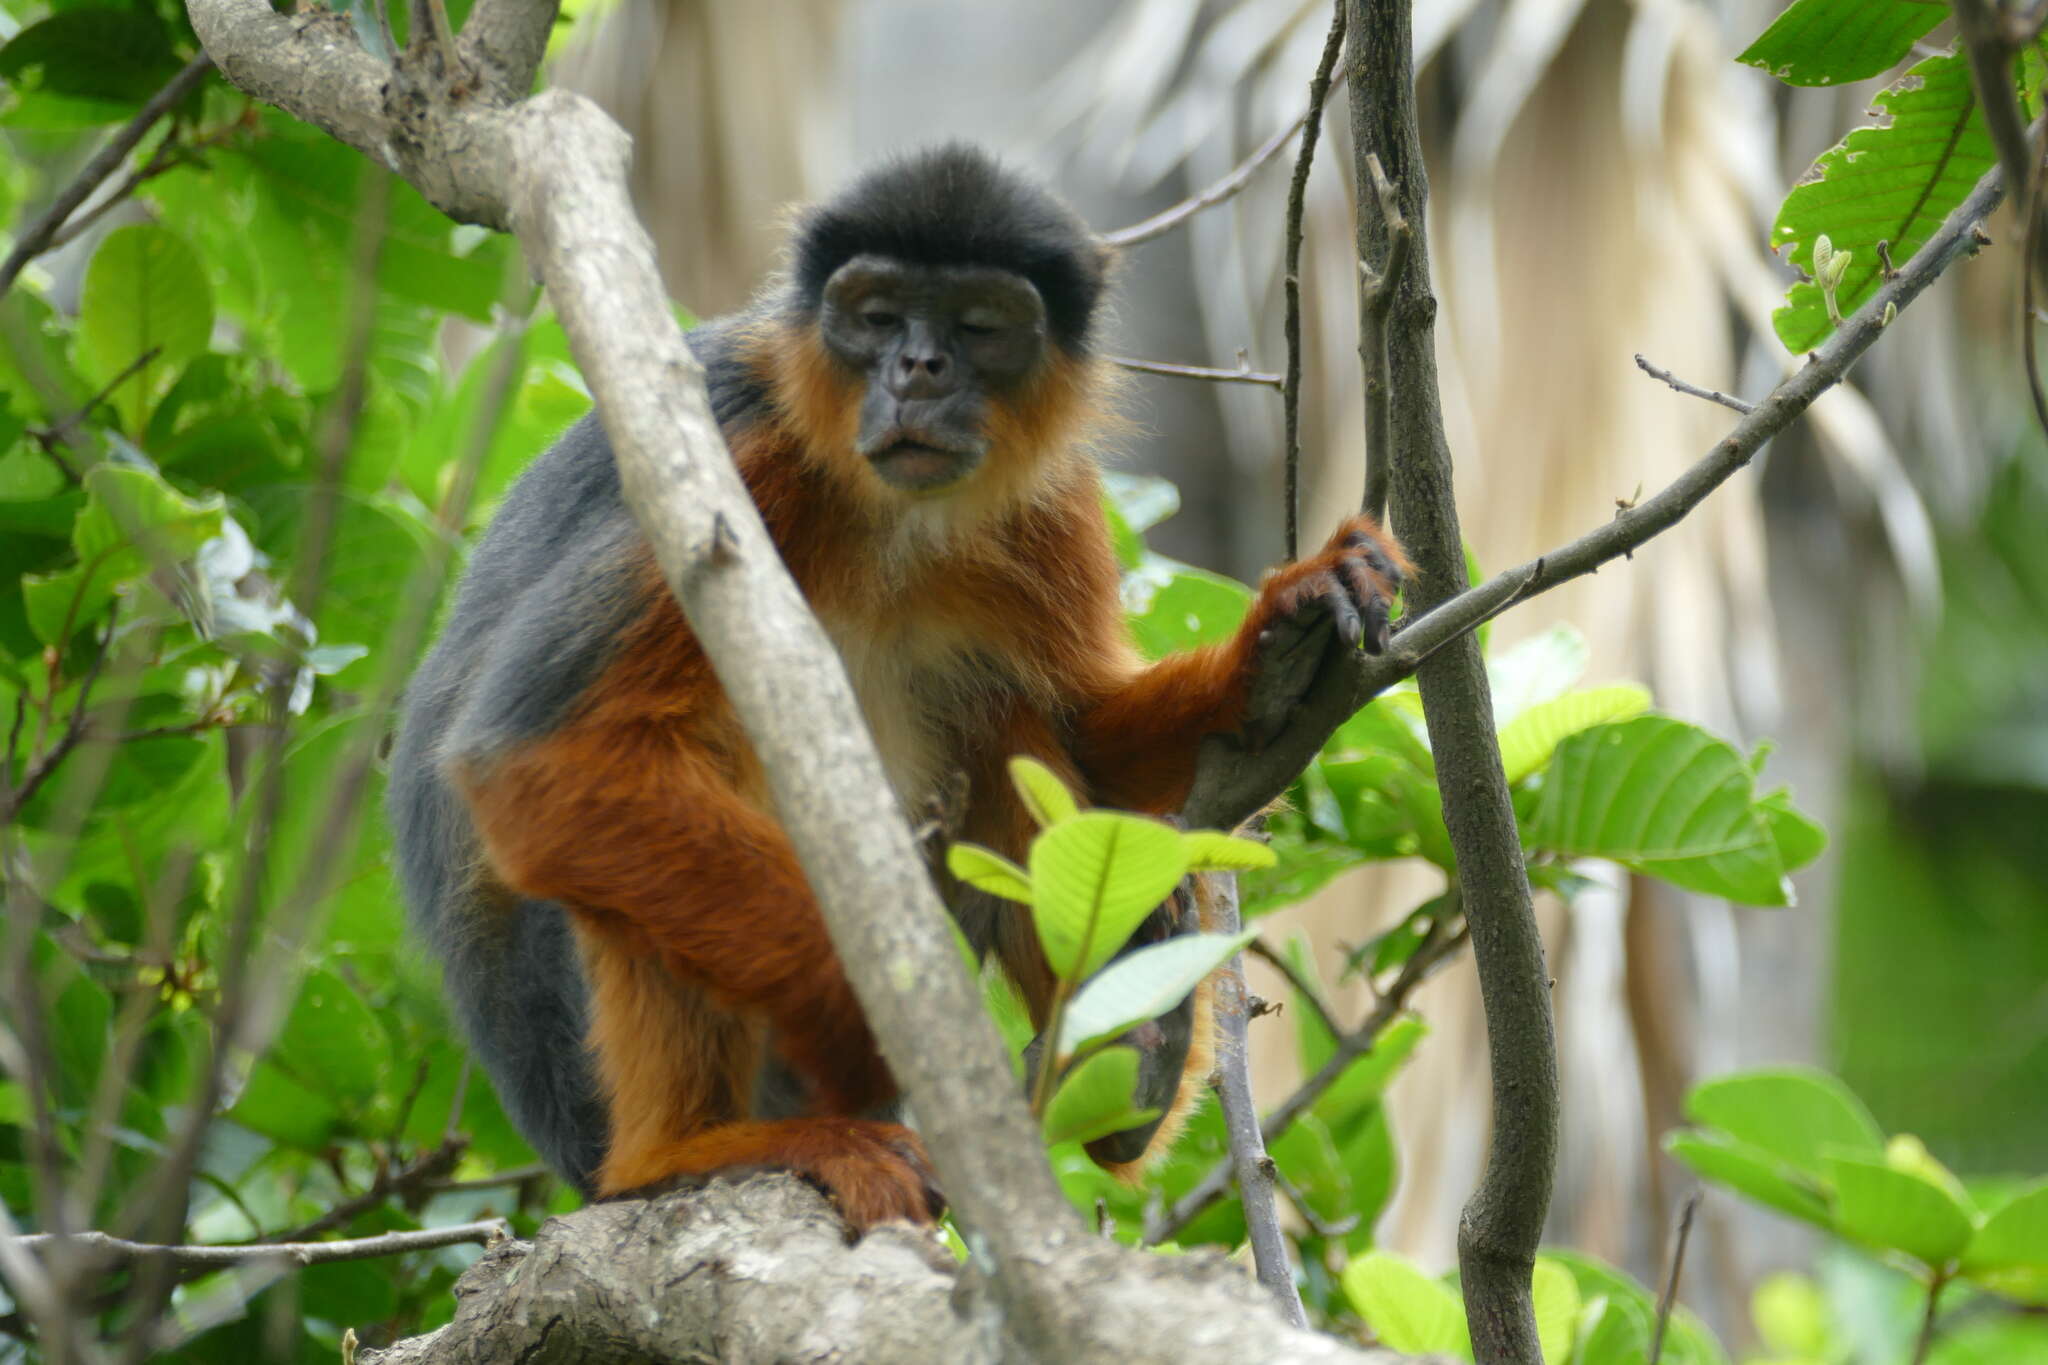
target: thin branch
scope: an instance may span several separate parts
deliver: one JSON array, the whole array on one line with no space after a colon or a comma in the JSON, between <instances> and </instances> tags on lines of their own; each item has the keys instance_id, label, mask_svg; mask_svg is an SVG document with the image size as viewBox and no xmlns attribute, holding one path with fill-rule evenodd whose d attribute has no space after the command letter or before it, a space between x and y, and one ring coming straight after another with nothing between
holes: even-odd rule
<instances>
[{"instance_id":1,"label":"thin branch","mask_svg":"<svg viewBox=\"0 0 2048 1365\"><path fill-rule=\"evenodd\" d=\"M1649 362L1640 352L1634 358L1637 366L1645 373L1681 393L1716 403L1745 415L1755 410L1755 405L1737 397L1718 391L1697 386L1677 377L1671 372Z\"/></svg>"},{"instance_id":2,"label":"thin branch","mask_svg":"<svg viewBox=\"0 0 2048 1365\"><path fill-rule=\"evenodd\" d=\"M92 691L109 655L118 617L118 606L110 608L105 628L92 661L79 683L72 710L63 731L53 743L29 765L19 785L14 788L5 809L0 811L0 826L11 823L85 736L87 731L86 717Z\"/></svg>"},{"instance_id":3,"label":"thin branch","mask_svg":"<svg viewBox=\"0 0 2048 1365\"><path fill-rule=\"evenodd\" d=\"M391 1198L432 1192L435 1181L449 1174L468 1148L468 1138L456 1135L441 1142L402 1167L379 1175L364 1192L344 1200L303 1225L241 1245L251 1248L302 1243L345 1225Z\"/></svg>"},{"instance_id":4,"label":"thin branch","mask_svg":"<svg viewBox=\"0 0 2048 1365\"><path fill-rule=\"evenodd\" d=\"M1293 1184L1275 1165L1272 1170L1272 1177L1279 1189L1314 1235L1327 1240L1342 1238L1356 1229L1360 1220L1357 1212L1334 1222L1324 1218L1316 1211L1306 1193Z\"/></svg>"},{"instance_id":5,"label":"thin branch","mask_svg":"<svg viewBox=\"0 0 2048 1365\"><path fill-rule=\"evenodd\" d=\"M2037 353L2037 330L2042 321L2035 302L2037 293L2036 280L2039 273L2032 265L2041 247L2043 218L2047 217L2040 193L2041 171L2037 164L2033 171L2033 188L2028 197L2029 204L2022 241L2022 304L2020 321L2023 366L2037 425L2044 434L2048 434L2048 391L2045 391Z\"/></svg>"},{"instance_id":6,"label":"thin branch","mask_svg":"<svg viewBox=\"0 0 2048 1365\"><path fill-rule=\"evenodd\" d=\"M1343 44L1346 22L1344 4L1339 0L1335 5L1325 45L1309 87L1310 116L1306 120L1289 190L1285 220L1285 261L1283 269L1286 363L1283 398L1285 557L1290 563L1299 556L1299 470L1301 459L1299 426L1302 368L1300 268L1306 188L1321 127L1321 112Z\"/></svg>"},{"instance_id":7,"label":"thin branch","mask_svg":"<svg viewBox=\"0 0 2048 1365\"><path fill-rule=\"evenodd\" d=\"M38 219L23 232L4 262L0 262L0 295L5 295L28 262L49 248L53 238L96 188L117 170L155 123L190 94L213 66L210 58L203 52L195 56L158 92L93 156Z\"/></svg>"},{"instance_id":8,"label":"thin branch","mask_svg":"<svg viewBox=\"0 0 2048 1365\"><path fill-rule=\"evenodd\" d=\"M526 1184L533 1181L555 1177L552 1169L544 1163L535 1162L497 1172L488 1176L462 1179L440 1178L427 1180L422 1188L431 1193L471 1192Z\"/></svg>"},{"instance_id":9,"label":"thin branch","mask_svg":"<svg viewBox=\"0 0 2048 1365\"><path fill-rule=\"evenodd\" d=\"M47 427L31 428L29 434L46 448L68 443L71 431L126 382L151 363L161 352L161 345L147 348L74 411Z\"/></svg>"},{"instance_id":10,"label":"thin branch","mask_svg":"<svg viewBox=\"0 0 2048 1365\"><path fill-rule=\"evenodd\" d=\"M2002 21L2002 8L1995 9L1990 0L1953 0L1957 29L1967 55L1978 105L2010 186L2024 187L2030 183L2029 167L2033 159L2025 119L2016 94L2013 68L2016 49L2008 43Z\"/></svg>"},{"instance_id":11,"label":"thin branch","mask_svg":"<svg viewBox=\"0 0 2048 1365\"><path fill-rule=\"evenodd\" d=\"M74 1234L33 1234L12 1239L15 1245L43 1257L56 1250L79 1251L98 1258L109 1267L155 1260L177 1268L194 1268L204 1271L268 1260L285 1260L300 1266L369 1259L466 1243L487 1243L510 1232L505 1220L493 1218L448 1227L394 1232L363 1238L332 1241L230 1245L183 1245L136 1242L93 1230Z\"/></svg>"},{"instance_id":12,"label":"thin branch","mask_svg":"<svg viewBox=\"0 0 2048 1365\"><path fill-rule=\"evenodd\" d=\"M1360 258L1360 347L1366 427L1366 475L1360 510L1377 520L1384 518L1391 477L1393 447L1392 388L1388 342L1392 308L1402 286L1414 236L1401 210L1398 191L1388 178L1376 153L1367 155L1366 166L1384 226L1387 245L1384 262L1375 270Z\"/></svg>"},{"instance_id":13,"label":"thin branch","mask_svg":"<svg viewBox=\"0 0 2048 1365\"><path fill-rule=\"evenodd\" d=\"M1251 370L1244 353L1240 351L1238 368L1232 370L1145 360L1113 355L1103 357L1110 363L1129 371L1181 378L1220 382L1233 382L1281 388L1285 385L1281 375Z\"/></svg>"},{"instance_id":14,"label":"thin branch","mask_svg":"<svg viewBox=\"0 0 2048 1365\"><path fill-rule=\"evenodd\" d=\"M1311 113L1320 111L1320 104L1313 103L1286 127L1275 133L1226 175L1198 193L1138 223L1102 234L1101 241L1116 247L1129 247L1163 236L1197 214L1232 199L1244 189L1256 171L1275 156L1307 123ZM1341 71L1330 81L1332 91L1345 77Z\"/></svg>"},{"instance_id":15,"label":"thin branch","mask_svg":"<svg viewBox=\"0 0 2048 1365\"><path fill-rule=\"evenodd\" d=\"M1884 331L1886 311L1901 312L1950 267L1979 248L1977 230L2004 198L2003 168L1993 166L1921 249L1819 348L1704 455L1663 489L1575 540L1404 619L1385 654L1356 656L1352 674L1318 687L1297 710L1296 722L1257 752L1221 736L1205 740L1191 793L1181 812L1192 828L1232 828L1282 794L1337 727L1374 695L1413 673L1426 658L1515 605L1629 554L1682 520L1712 492L1749 463L1763 446L1841 380Z\"/></svg>"},{"instance_id":16,"label":"thin branch","mask_svg":"<svg viewBox=\"0 0 2048 1365\"><path fill-rule=\"evenodd\" d=\"M1345 1031L1336 1018L1333 1010L1312 980L1300 970L1287 954L1274 948L1262 939L1253 939L1247 946L1247 951L1262 959L1284 976L1299 999L1305 1003L1332 1036L1341 1036Z\"/></svg>"},{"instance_id":17,"label":"thin branch","mask_svg":"<svg viewBox=\"0 0 2048 1365\"><path fill-rule=\"evenodd\" d=\"M1936 1330L1939 1299L1948 1282L1947 1273L1936 1269L1928 1284L1924 1310L1910 1365L1923 1365L1927 1358L1936 1335Z\"/></svg>"},{"instance_id":18,"label":"thin branch","mask_svg":"<svg viewBox=\"0 0 2048 1365\"><path fill-rule=\"evenodd\" d=\"M1270 1146L1335 1083L1355 1060L1371 1052L1383 1030L1404 1012L1409 996L1467 941L1467 929L1449 930L1450 915L1433 923L1429 934L1404 966L1377 1005L1356 1030L1338 1033L1336 1050L1320 1069L1263 1118L1259 1128L1262 1142ZM1172 1238L1228 1191L1235 1171L1232 1162L1218 1163L1187 1193L1168 1208L1147 1216L1143 1241L1150 1246Z\"/></svg>"},{"instance_id":19,"label":"thin branch","mask_svg":"<svg viewBox=\"0 0 2048 1365\"><path fill-rule=\"evenodd\" d=\"M1241 954L1235 955L1217 981L1214 1009L1218 1034L1216 1087L1226 1130L1231 1162L1242 1197L1247 1231L1258 1281L1273 1295L1287 1319L1297 1327L1307 1327L1307 1316L1295 1284L1286 1238L1279 1225L1276 1191L1277 1168L1267 1152L1249 1077L1247 1030L1249 1015ZM1227 873L1210 875L1212 931L1232 935L1240 924L1236 878Z\"/></svg>"},{"instance_id":20,"label":"thin branch","mask_svg":"<svg viewBox=\"0 0 2048 1365\"><path fill-rule=\"evenodd\" d=\"M1658 1304L1653 1335L1646 1365L1659 1365L1669 1321L1676 1303L1677 1293L1688 1243L1701 1197L1696 1189L1685 1199L1675 1233L1667 1279Z\"/></svg>"}]
</instances>

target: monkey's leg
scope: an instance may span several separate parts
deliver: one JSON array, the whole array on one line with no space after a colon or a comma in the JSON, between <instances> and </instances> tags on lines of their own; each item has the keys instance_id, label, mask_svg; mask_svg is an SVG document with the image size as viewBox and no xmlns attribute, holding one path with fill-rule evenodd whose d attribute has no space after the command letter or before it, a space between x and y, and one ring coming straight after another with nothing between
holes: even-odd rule
<instances>
[{"instance_id":1,"label":"monkey's leg","mask_svg":"<svg viewBox=\"0 0 2048 1365\"><path fill-rule=\"evenodd\" d=\"M575 725L494 761L459 766L456 777L469 800L494 875L522 894L552 899L591 914L617 916L651 943L669 972L702 986L725 1009L765 1021L778 1049L811 1086L814 1109L833 1114L858 1114L896 1094L785 834L772 819L742 800L714 753L695 736L671 724Z\"/></svg>"},{"instance_id":2,"label":"monkey's leg","mask_svg":"<svg viewBox=\"0 0 2048 1365\"><path fill-rule=\"evenodd\" d=\"M771 1169L793 1170L826 1188L855 1233L889 1219L931 1220L944 1205L915 1134L897 1124L834 1116L773 1120L744 1119L759 1059L759 1028L719 1008L703 990L672 975L652 942L614 915L579 914L577 934L590 984L591 1039L610 1115L610 1143L596 1181L601 1194L610 1195L661 1185L681 1177Z\"/></svg>"}]
</instances>

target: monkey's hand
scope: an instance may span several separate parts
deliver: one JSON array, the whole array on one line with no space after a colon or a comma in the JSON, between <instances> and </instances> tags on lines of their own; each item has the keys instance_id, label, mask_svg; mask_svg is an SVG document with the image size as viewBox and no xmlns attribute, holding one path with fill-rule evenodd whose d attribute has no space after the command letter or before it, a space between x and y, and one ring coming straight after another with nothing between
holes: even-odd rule
<instances>
[{"instance_id":1,"label":"monkey's hand","mask_svg":"<svg viewBox=\"0 0 2048 1365\"><path fill-rule=\"evenodd\" d=\"M1249 676L1244 730L1254 748L1263 747L1284 728L1293 712L1331 668L1353 667L1359 647L1370 653L1384 652L1390 640L1390 606L1411 568L1397 543L1369 517L1360 515L1347 520L1319 553L1271 572L1264 581L1259 598L1239 638Z\"/></svg>"},{"instance_id":2,"label":"monkey's hand","mask_svg":"<svg viewBox=\"0 0 2048 1365\"><path fill-rule=\"evenodd\" d=\"M623 1159L615 1152L601 1175L601 1186L607 1195L640 1192L714 1174L742 1175L765 1170L786 1170L803 1177L824 1191L840 1211L854 1240L879 1223L897 1220L930 1225L944 1210L946 1204L918 1135L900 1124L848 1117L822 1116L790 1119L744 1121L714 1126L683 1140L658 1145Z\"/></svg>"}]
</instances>

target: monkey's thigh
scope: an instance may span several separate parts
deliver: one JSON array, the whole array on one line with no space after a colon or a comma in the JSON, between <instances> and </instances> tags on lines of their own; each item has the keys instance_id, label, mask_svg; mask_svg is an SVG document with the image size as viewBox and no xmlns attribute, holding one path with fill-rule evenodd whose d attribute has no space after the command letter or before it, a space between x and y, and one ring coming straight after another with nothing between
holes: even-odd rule
<instances>
[{"instance_id":1,"label":"monkey's thigh","mask_svg":"<svg viewBox=\"0 0 2048 1365\"><path fill-rule=\"evenodd\" d=\"M719 1007L702 988L678 977L665 966L662 953L644 933L618 916L578 912L572 916L590 993L590 1040L608 1109L612 1160L686 1138L711 1126L747 1116L762 1051L759 1027Z\"/></svg>"}]
</instances>

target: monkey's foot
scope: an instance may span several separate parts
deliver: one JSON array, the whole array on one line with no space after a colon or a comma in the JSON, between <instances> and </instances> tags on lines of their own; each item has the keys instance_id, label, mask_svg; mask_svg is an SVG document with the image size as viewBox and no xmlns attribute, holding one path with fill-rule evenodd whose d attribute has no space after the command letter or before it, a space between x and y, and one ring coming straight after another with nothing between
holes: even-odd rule
<instances>
[{"instance_id":1,"label":"monkey's foot","mask_svg":"<svg viewBox=\"0 0 2048 1365\"><path fill-rule=\"evenodd\" d=\"M786 1169L805 1178L828 1194L856 1238L877 1224L898 1219L920 1224L932 1224L946 1206L920 1140L909 1128L893 1123L842 1117L818 1117L763 1121L753 1120L714 1126L685 1139L612 1152L599 1173L599 1192L608 1196L670 1184L687 1177Z\"/></svg>"},{"instance_id":2,"label":"monkey's foot","mask_svg":"<svg viewBox=\"0 0 2048 1365\"><path fill-rule=\"evenodd\" d=\"M1361 645L1369 653L1381 653L1389 646L1391 605L1410 568L1398 545L1370 517L1357 516L1347 520L1319 553L1272 572L1262 587L1246 728L1257 744L1272 737L1329 666L1345 666Z\"/></svg>"}]
</instances>

